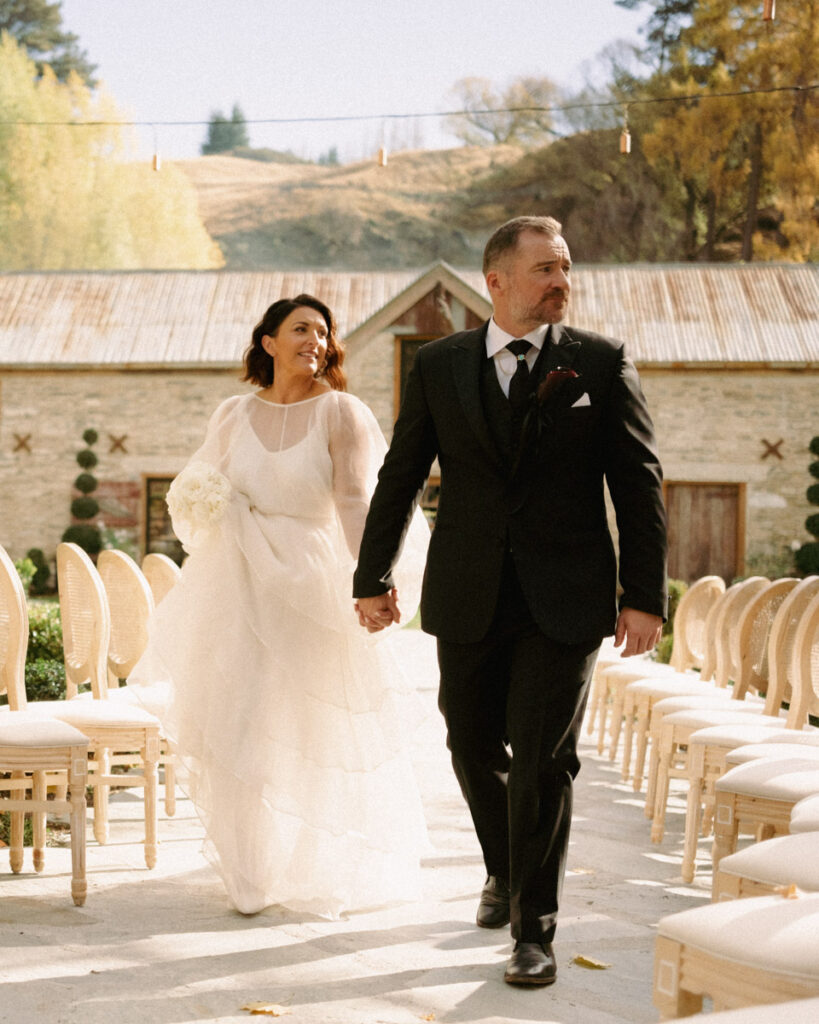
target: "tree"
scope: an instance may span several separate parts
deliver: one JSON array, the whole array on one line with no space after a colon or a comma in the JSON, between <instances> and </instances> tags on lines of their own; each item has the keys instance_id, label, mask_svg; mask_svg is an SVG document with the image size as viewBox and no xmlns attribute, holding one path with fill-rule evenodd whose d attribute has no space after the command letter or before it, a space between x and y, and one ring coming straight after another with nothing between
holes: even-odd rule
<instances>
[{"instance_id":1,"label":"tree","mask_svg":"<svg viewBox=\"0 0 819 1024\"><path fill-rule=\"evenodd\" d=\"M48 66L38 79L34 64L17 42L4 32L0 38L0 123L0 166L0 270L123 269L203 269L223 265L221 253L206 231L198 212L195 193L182 172L171 166L156 174L146 163L129 161L124 130L114 123L124 119L104 91L93 93L74 72L62 84Z\"/></svg>"},{"instance_id":2,"label":"tree","mask_svg":"<svg viewBox=\"0 0 819 1024\"><path fill-rule=\"evenodd\" d=\"M92 88L95 84L93 76L97 66L90 63L85 52L79 48L77 35L63 30L62 23L61 0L0 0L0 32L5 31L21 45L36 64L38 74L42 75L44 66L49 65L59 80L66 81L73 70Z\"/></svg>"},{"instance_id":3,"label":"tree","mask_svg":"<svg viewBox=\"0 0 819 1024\"><path fill-rule=\"evenodd\" d=\"M221 111L214 111L211 115L208 125L208 137L206 142L202 144L201 151L203 155L208 155L230 151L238 147L247 147L249 143L246 122L243 114L238 104L234 104L230 120L226 118Z\"/></svg>"},{"instance_id":4,"label":"tree","mask_svg":"<svg viewBox=\"0 0 819 1024\"><path fill-rule=\"evenodd\" d=\"M819 223L814 206L819 189L819 145L815 126L819 105L814 86L819 47L819 0L806 0L789 6L773 25L762 21L757 0L698 0L693 4L663 0L622 0L625 7L651 1L654 11L648 26L663 27L664 67L644 83L648 94L694 96L677 104L665 104L641 144L655 169L679 181L686 238L685 258L740 257L747 261L756 257L803 260L813 259L819 251ZM771 230L762 234L759 217L764 209ZM750 93L714 99L708 98L719 92Z\"/></svg>"},{"instance_id":5,"label":"tree","mask_svg":"<svg viewBox=\"0 0 819 1024\"><path fill-rule=\"evenodd\" d=\"M554 116L552 111L541 109L555 105L559 95L556 85L546 78L523 77L513 82L501 92L497 92L491 82L484 78L471 77L462 79L454 85L451 94L454 103L465 112L459 115L451 114L447 120L448 130L465 145L515 144L527 147L543 145L554 132Z\"/></svg>"},{"instance_id":6,"label":"tree","mask_svg":"<svg viewBox=\"0 0 819 1024\"><path fill-rule=\"evenodd\" d=\"M813 513L806 518L805 525L806 529L815 539L802 545L795 553L795 561L798 569L806 574L814 574L819 573L819 513ZM819 506L819 482L810 485L807 489L806 496L809 503L815 506ZM819 458L810 464L809 470L814 480L819 481ZM809 449L813 455L819 456L819 436L815 436L810 442Z\"/></svg>"}]
</instances>

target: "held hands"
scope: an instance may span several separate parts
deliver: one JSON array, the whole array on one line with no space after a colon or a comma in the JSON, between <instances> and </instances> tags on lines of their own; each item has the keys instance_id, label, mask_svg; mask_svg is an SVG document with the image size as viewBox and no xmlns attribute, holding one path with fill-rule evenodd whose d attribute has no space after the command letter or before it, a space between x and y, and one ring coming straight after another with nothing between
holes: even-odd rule
<instances>
[{"instance_id":1,"label":"held hands","mask_svg":"<svg viewBox=\"0 0 819 1024\"><path fill-rule=\"evenodd\" d=\"M394 587L391 591L375 597L358 598L355 602L354 607L359 619L359 623L371 633L380 631L393 623L398 623L402 619L398 603L398 593Z\"/></svg>"},{"instance_id":2,"label":"held hands","mask_svg":"<svg viewBox=\"0 0 819 1024\"><path fill-rule=\"evenodd\" d=\"M624 606L620 611L617 621L615 635L615 646L618 647L626 641L621 657L627 657L648 652L655 647L661 636L663 621L661 617Z\"/></svg>"}]
</instances>

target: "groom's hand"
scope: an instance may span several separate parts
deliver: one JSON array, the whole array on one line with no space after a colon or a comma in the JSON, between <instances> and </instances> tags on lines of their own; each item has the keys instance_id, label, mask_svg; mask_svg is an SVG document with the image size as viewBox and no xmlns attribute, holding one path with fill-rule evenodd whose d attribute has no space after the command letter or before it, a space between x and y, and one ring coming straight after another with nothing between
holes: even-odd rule
<instances>
[{"instance_id":1,"label":"groom's hand","mask_svg":"<svg viewBox=\"0 0 819 1024\"><path fill-rule=\"evenodd\" d=\"M397 590L393 588L391 591L377 596L357 599L354 606L359 618L359 623L370 632L380 631L394 622L400 622L401 616L399 607Z\"/></svg>"},{"instance_id":2,"label":"groom's hand","mask_svg":"<svg viewBox=\"0 0 819 1024\"><path fill-rule=\"evenodd\" d=\"M621 610L617 620L615 635L615 646L619 647L625 639L625 646L620 657L626 657L649 652L655 647L661 636L663 621L661 617L624 606Z\"/></svg>"}]
</instances>

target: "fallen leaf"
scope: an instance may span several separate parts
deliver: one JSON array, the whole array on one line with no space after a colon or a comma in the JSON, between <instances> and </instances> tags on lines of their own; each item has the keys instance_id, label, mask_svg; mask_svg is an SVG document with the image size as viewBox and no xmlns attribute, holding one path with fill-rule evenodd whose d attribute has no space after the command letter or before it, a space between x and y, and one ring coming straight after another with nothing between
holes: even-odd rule
<instances>
[{"instance_id":1,"label":"fallen leaf","mask_svg":"<svg viewBox=\"0 0 819 1024\"><path fill-rule=\"evenodd\" d=\"M426 1014L421 1017L421 1020L428 1021L436 1021L436 1016L434 1012L429 1012L431 1013Z\"/></svg>"},{"instance_id":2,"label":"fallen leaf","mask_svg":"<svg viewBox=\"0 0 819 1024\"><path fill-rule=\"evenodd\" d=\"M578 955L573 958L573 963L588 969L603 970L611 967L611 964L599 961L595 959L581 955Z\"/></svg>"},{"instance_id":3,"label":"fallen leaf","mask_svg":"<svg viewBox=\"0 0 819 1024\"><path fill-rule=\"evenodd\" d=\"M288 1008L279 1004L274 1004L262 1002L252 1002L241 1007L242 1010L249 1011L251 1015L269 1015L275 1017L279 1017L290 1014L292 1011Z\"/></svg>"}]
</instances>

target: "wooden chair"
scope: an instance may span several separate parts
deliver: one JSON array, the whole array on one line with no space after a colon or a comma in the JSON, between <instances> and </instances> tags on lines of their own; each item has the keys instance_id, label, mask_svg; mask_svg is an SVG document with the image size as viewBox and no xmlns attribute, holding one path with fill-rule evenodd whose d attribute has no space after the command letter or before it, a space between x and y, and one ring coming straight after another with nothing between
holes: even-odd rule
<instances>
[{"instance_id":1,"label":"wooden chair","mask_svg":"<svg viewBox=\"0 0 819 1024\"><path fill-rule=\"evenodd\" d=\"M715 1011L819 996L819 894L805 894L796 899L786 899L777 895L719 902L670 915L660 920L655 947L653 1001L664 1020L697 1014L702 1008L703 996L712 999Z\"/></svg>"},{"instance_id":2,"label":"wooden chair","mask_svg":"<svg viewBox=\"0 0 819 1024\"><path fill-rule=\"evenodd\" d=\"M32 815L34 871L43 871L47 813L69 814L72 869L71 893L75 905L80 906L85 902L87 886L85 874L86 825L87 737L72 726L4 708L0 718L0 775L0 792L10 794L0 800L0 810L10 812L10 867L15 874L22 870L24 819L26 812ZM0 546L0 694L24 689L24 670L28 636L28 614L22 583L7 552ZM69 798L47 800L47 779L56 777L64 781Z\"/></svg>"},{"instance_id":3,"label":"wooden chair","mask_svg":"<svg viewBox=\"0 0 819 1024\"><path fill-rule=\"evenodd\" d=\"M810 999L789 1000L785 1003L781 1003L756 1006L750 1006L732 1010L696 1015L696 1024L768 1024L785 1020L790 1024L815 1024L819 1017L819 997Z\"/></svg>"},{"instance_id":4,"label":"wooden chair","mask_svg":"<svg viewBox=\"0 0 819 1024\"><path fill-rule=\"evenodd\" d=\"M71 543L61 543L57 549L58 580L67 678L75 694L87 683L96 699L28 702L21 682L9 691L9 705L14 710L24 710L73 725L88 738L93 758L89 765L88 784L94 788L94 833L100 845L108 841L108 797L110 787L143 787L144 796L145 834L145 861L149 868L155 867L157 852L157 764L159 753L159 720L142 709L108 700L107 655L110 627L109 611L102 582L92 562L81 548ZM111 754L138 752L141 774L117 775L111 773L109 763Z\"/></svg>"},{"instance_id":5,"label":"wooden chair","mask_svg":"<svg viewBox=\"0 0 819 1024\"><path fill-rule=\"evenodd\" d=\"M143 559L141 568L149 584L153 597L155 606L160 603L177 582L181 572L180 568L169 556L159 553L149 553Z\"/></svg>"},{"instance_id":6,"label":"wooden chair","mask_svg":"<svg viewBox=\"0 0 819 1024\"><path fill-rule=\"evenodd\" d=\"M709 613L725 590L724 580L717 576L705 576L693 583L680 599L675 619L673 646L669 666L655 666L667 670L663 672L652 672L647 666L618 666L603 674L611 700L611 715L609 760L615 759L622 723L623 739L622 780L627 781L630 777L636 710L634 699L628 701L629 685L639 680L660 680L675 688L673 692L694 694L711 692L713 685L703 673L707 655L707 623Z\"/></svg>"},{"instance_id":7,"label":"wooden chair","mask_svg":"<svg viewBox=\"0 0 819 1024\"><path fill-rule=\"evenodd\" d=\"M805 756L808 749L799 744L792 746L793 754L788 759L774 760L767 756L763 759L736 765L715 782L714 838L712 861L715 875L721 858L735 851L740 828L750 828L764 838L789 833L791 811L800 800L819 792L819 765ZM793 685L791 695L793 707L805 709L803 690L819 695L819 675L813 672L813 666L819 663L819 593L811 599L796 628L791 659ZM741 749L726 755L726 762L740 754Z\"/></svg>"},{"instance_id":8,"label":"wooden chair","mask_svg":"<svg viewBox=\"0 0 819 1024\"><path fill-rule=\"evenodd\" d=\"M122 701L136 707L143 706L131 690L120 685L120 680L126 680L144 652L148 639L148 624L154 609L154 598L146 578L135 561L120 550L103 550L98 557L97 568L105 590L111 619L110 639L107 653L109 700ZM160 764L164 765L165 785L165 811L168 816L175 815L175 758L164 735L160 734ZM151 701L146 708L157 715L166 704L168 699L167 687L161 680L151 687ZM111 765L132 765L134 759L125 753L111 757ZM174 568L176 564L167 559Z\"/></svg>"},{"instance_id":9,"label":"wooden chair","mask_svg":"<svg viewBox=\"0 0 819 1024\"><path fill-rule=\"evenodd\" d=\"M783 722L784 729L770 728L770 722L712 724L689 734L687 769L688 789L683 880L693 879L697 838L713 818L714 788L715 781L728 770L731 752L742 747L745 751L744 761L752 757L748 744L761 744L760 751L770 758L773 752L772 744L810 745L819 743L819 731L809 725L809 715L819 713L819 704L810 685L810 668L794 662L796 634L800 621L807 618L799 642L806 643L812 628L807 620L811 615L819 617L819 604L811 605L812 598L819 596L819 577L813 576L791 584L771 624L765 656L758 650L762 636L740 639L745 649L745 658L755 676L754 685L767 687L764 715L773 717L788 697L790 706ZM791 748L788 756L801 756L800 749Z\"/></svg>"},{"instance_id":10,"label":"wooden chair","mask_svg":"<svg viewBox=\"0 0 819 1024\"><path fill-rule=\"evenodd\" d=\"M668 684L660 679L631 683L627 689L635 697L635 711L639 724L640 744L650 747L645 808L646 817L653 820L655 816L660 755L660 737L664 715L688 709L711 706L717 708L730 707L733 701L733 689L728 685L731 681L730 660L725 654L729 647L731 627L746 606L760 590L769 585L770 581L763 577L753 577L733 585L716 599L707 618L707 642L701 675L709 681L704 688L693 694L680 691L676 683ZM761 700L755 710L751 705L753 698L749 698L747 711L761 713L763 708ZM639 780L635 769L635 788Z\"/></svg>"},{"instance_id":11,"label":"wooden chair","mask_svg":"<svg viewBox=\"0 0 819 1024\"><path fill-rule=\"evenodd\" d=\"M754 711L749 714L743 697L751 690L768 689L767 678L768 659L767 652L770 626L778 610L798 581L790 578L780 580L762 587L745 606L728 635L730 651L730 666L727 670L734 677L731 705L694 707L664 715L660 729L657 784L651 837L653 842L660 842L663 837L666 805L671 777L689 780L690 808L692 812L682 876L693 876L693 848L699 825L699 802L695 808L692 793L698 794L702 791L695 777L693 789L690 781L695 774L689 763L690 736L697 731L710 726L721 727L735 723L752 724L756 727L785 727L785 719L781 712L781 701L775 699L763 706L763 712ZM729 655L724 651L722 656L727 659Z\"/></svg>"},{"instance_id":12,"label":"wooden chair","mask_svg":"<svg viewBox=\"0 0 819 1024\"><path fill-rule=\"evenodd\" d=\"M756 843L723 858L720 862L712 893L714 901L770 894L794 886L803 892L819 892L819 832L814 831L777 837L764 842Z\"/></svg>"},{"instance_id":13,"label":"wooden chair","mask_svg":"<svg viewBox=\"0 0 819 1024\"><path fill-rule=\"evenodd\" d=\"M812 795L798 802L792 809L789 828L789 833L794 834L811 831L819 831L819 795Z\"/></svg>"}]
</instances>

